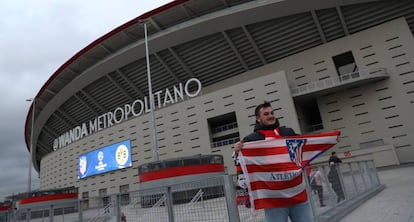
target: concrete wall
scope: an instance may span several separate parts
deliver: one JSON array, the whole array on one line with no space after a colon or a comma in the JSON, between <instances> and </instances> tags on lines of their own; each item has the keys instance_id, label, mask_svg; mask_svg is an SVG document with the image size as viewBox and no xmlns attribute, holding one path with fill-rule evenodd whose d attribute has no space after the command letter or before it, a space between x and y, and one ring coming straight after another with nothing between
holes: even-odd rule
<instances>
[{"instance_id":1,"label":"concrete wall","mask_svg":"<svg viewBox=\"0 0 414 222\"><path fill-rule=\"evenodd\" d=\"M285 71L290 88L300 86L331 77L337 77L337 72L332 57L348 51L352 51L358 69L363 70L379 68L386 68L390 76L389 79L374 82L317 97L317 101L325 131L336 129L342 130L341 142L332 149L340 153L361 149L361 145L370 141L383 140L384 145L394 145L400 163L414 162L414 120L411 113L414 109L414 43L412 34L404 18L400 18L383 24L299 53L262 67L255 71L259 74L265 73L273 69L281 69ZM300 118L308 111L297 108L297 116Z\"/></svg>"},{"instance_id":2,"label":"concrete wall","mask_svg":"<svg viewBox=\"0 0 414 222\"><path fill-rule=\"evenodd\" d=\"M280 71L264 76L254 78L248 81L240 81L239 77L223 82L224 86L220 89L203 89L203 94L187 100L156 111L156 124L159 153L159 160L183 156L188 156L203 153L213 153L223 155L228 172L232 174L236 172L231 158L232 150L232 145L215 148L211 148L211 138L207 119L229 113L235 112L241 137L250 133L255 122L254 109L258 103L265 101L271 102L282 125L288 125L298 130L299 128L293 102L284 72ZM143 115L102 131L54 152L42 159L41 172L42 190L51 187L64 187L74 185L80 188L80 193L88 191L90 196L99 196L99 189L106 188L108 194L120 193L119 187L126 184L130 184L130 190L135 190L139 188L138 177L138 166L142 164L153 160L152 139L150 127L149 115ZM77 159L79 155L93 150L126 139L130 139L133 166L134 167L77 180Z\"/></svg>"},{"instance_id":3,"label":"concrete wall","mask_svg":"<svg viewBox=\"0 0 414 222\"><path fill-rule=\"evenodd\" d=\"M389 79L339 91L317 98L325 131L340 129L342 133L340 143L333 148L341 155L349 150L355 159L373 158L378 166L389 165L414 161L414 120L411 116L414 104L414 43L412 35L405 20L401 18L328 43L291 56L208 87L202 89L202 95L155 111L159 154L160 159L165 159L202 153L223 154L228 173L234 173L234 167L231 159L232 145L211 149L211 139L207 119L235 111L241 138L251 132L255 118L253 114L255 106L265 100L271 101L277 115L280 119L281 124L291 127L300 133L299 119L307 110L295 109L295 102L290 93L290 88L337 75L332 59L333 56L349 51L353 53L359 70L383 67L387 68L390 75ZM152 161L151 130L149 115L143 115L84 138L50 154L42 159L40 173L41 189L46 189L73 186L79 187L80 193L88 191L90 197L99 195L99 189L107 188L107 194L119 193L120 186L128 184L131 191L139 188L137 167L141 164ZM90 151L126 139L131 139L133 167L83 179L77 181L77 159L79 155ZM383 139L383 147L360 148L361 143ZM318 161L325 161L328 156L322 156Z\"/></svg>"}]
</instances>

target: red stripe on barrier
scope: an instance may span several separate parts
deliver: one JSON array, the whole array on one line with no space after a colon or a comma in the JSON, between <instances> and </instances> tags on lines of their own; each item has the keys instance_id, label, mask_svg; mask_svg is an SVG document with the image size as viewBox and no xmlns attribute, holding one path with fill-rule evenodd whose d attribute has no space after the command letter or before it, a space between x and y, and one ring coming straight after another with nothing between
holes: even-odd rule
<instances>
[{"instance_id":1,"label":"red stripe on barrier","mask_svg":"<svg viewBox=\"0 0 414 222\"><path fill-rule=\"evenodd\" d=\"M0 206L0 211L7 211L11 209L11 206Z\"/></svg>"},{"instance_id":2,"label":"red stripe on barrier","mask_svg":"<svg viewBox=\"0 0 414 222\"><path fill-rule=\"evenodd\" d=\"M49 201L53 200L70 199L78 198L78 194L76 193L68 193L64 194L55 194L40 196L36 196L27 198L23 198L19 200L20 204L25 204L39 202Z\"/></svg>"},{"instance_id":3,"label":"red stripe on barrier","mask_svg":"<svg viewBox=\"0 0 414 222\"><path fill-rule=\"evenodd\" d=\"M202 164L200 165L194 165L178 167L171 168L167 169L163 169L156 171L144 173L139 176L140 182L146 182L161 179L182 176L190 175L207 173L220 172L224 172L224 165L222 164Z\"/></svg>"}]
</instances>

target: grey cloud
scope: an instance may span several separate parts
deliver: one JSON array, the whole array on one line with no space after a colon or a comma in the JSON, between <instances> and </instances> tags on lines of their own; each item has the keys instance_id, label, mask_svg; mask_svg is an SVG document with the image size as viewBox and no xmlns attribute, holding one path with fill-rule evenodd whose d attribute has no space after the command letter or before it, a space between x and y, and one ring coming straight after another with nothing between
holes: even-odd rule
<instances>
[{"instance_id":1,"label":"grey cloud","mask_svg":"<svg viewBox=\"0 0 414 222\"><path fill-rule=\"evenodd\" d=\"M24 100L35 96L43 85L58 68L75 54L96 39L122 24L146 12L170 1L171 0L157 0L147 1L125 0L117 3L111 0L62 0L58 1L52 0L37 1L15 0L1 0L0 5L0 130L0 201L6 196L27 191L29 156L24 139L24 127L26 116L31 104ZM39 188L39 180L35 171L32 172L32 183L34 188Z\"/></svg>"}]
</instances>

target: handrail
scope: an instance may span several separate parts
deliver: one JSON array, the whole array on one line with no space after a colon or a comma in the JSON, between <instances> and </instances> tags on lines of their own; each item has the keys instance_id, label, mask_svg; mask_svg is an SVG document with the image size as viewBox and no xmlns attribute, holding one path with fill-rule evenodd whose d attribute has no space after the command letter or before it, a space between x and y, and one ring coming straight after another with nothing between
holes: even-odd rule
<instances>
[{"instance_id":1,"label":"handrail","mask_svg":"<svg viewBox=\"0 0 414 222\"><path fill-rule=\"evenodd\" d=\"M201 188L200 190L199 188L199 191L198 191L187 205L187 208L186 209L188 210L192 209L197 201L201 199L202 200L204 199L202 198L204 193Z\"/></svg>"},{"instance_id":2,"label":"handrail","mask_svg":"<svg viewBox=\"0 0 414 222\"><path fill-rule=\"evenodd\" d=\"M98 210L97 214L88 220L89 222L93 222L99 220L97 219L102 218L102 216L106 216L108 215L110 211L109 210L112 205L112 204L110 201L108 204L104 206L104 212L102 213Z\"/></svg>"},{"instance_id":3,"label":"handrail","mask_svg":"<svg viewBox=\"0 0 414 222\"><path fill-rule=\"evenodd\" d=\"M233 144L239 141L241 139L238 137L232 137L234 138L230 138L222 140L216 141L211 143L211 148L215 148L219 147Z\"/></svg>"},{"instance_id":4,"label":"handrail","mask_svg":"<svg viewBox=\"0 0 414 222\"><path fill-rule=\"evenodd\" d=\"M166 194L163 194L163 196L161 196L159 200L152 206L151 207L149 210L144 213L141 217L143 220L144 221L148 221L147 217L149 217L154 210L156 208L160 207L167 199L167 198Z\"/></svg>"},{"instance_id":5,"label":"handrail","mask_svg":"<svg viewBox=\"0 0 414 222\"><path fill-rule=\"evenodd\" d=\"M134 200L133 198L133 202L132 200L128 205L129 208L132 209L136 207L136 206L140 204L140 199L139 198L135 198Z\"/></svg>"},{"instance_id":6,"label":"handrail","mask_svg":"<svg viewBox=\"0 0 414 222\"><path fill-rule=\"evenodd\" d=\"M315 132L320 131L324 129L323 123L319 123L317 124L309 125L304 127L306 133Z\"/></svg>"},{"instance_id":7,"label":"handrail","mask_svg":"<svg viewBox=\"0 0 414 222\"><path fill-rule=\"evenodd\" d=\"M232 129L238 128L238 126L237 122L232 122L227 124L221 125L217 127L212 128L212 133L217 133L225 131Z\"/></svg>"}]
</instances>

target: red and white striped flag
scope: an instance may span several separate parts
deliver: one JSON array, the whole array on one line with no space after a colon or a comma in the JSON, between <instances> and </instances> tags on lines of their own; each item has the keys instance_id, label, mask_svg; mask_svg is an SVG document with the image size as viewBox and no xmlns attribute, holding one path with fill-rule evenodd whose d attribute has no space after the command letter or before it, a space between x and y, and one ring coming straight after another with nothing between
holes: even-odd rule
<instances>
[{"instance_id":1,"label":"red and white striped flag","mask_svg":"<svg viewBox=\"0 0 414 222\"><path fill-rule=\"evenodd\" d=\"M314 134L299 136L294 136L279 138L268 137L264 140L244 143L240 153L240 163L247 182L251 202L255 209L271 208L278 207L287 207L307 201L306 186L302 174L302 168L304 167L314 159L333 146L338 142L339 131L327 132L329 133Z\"/></svg>"}]
</instances>

